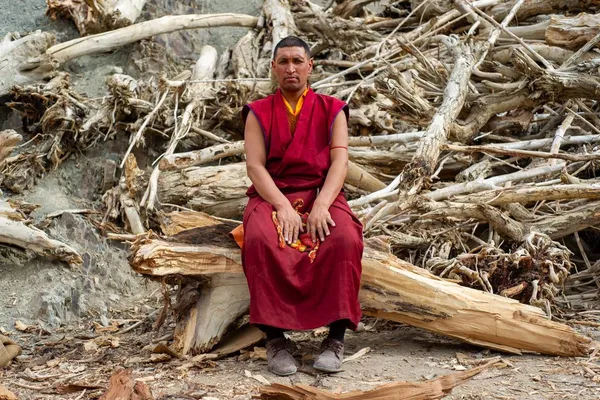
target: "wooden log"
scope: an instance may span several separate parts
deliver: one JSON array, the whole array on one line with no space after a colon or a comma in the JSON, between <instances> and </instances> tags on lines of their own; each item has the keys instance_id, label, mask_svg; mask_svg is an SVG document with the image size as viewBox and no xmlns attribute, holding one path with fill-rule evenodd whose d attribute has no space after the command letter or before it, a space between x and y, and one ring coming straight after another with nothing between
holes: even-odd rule
<instances>
[{"instance_id":1,"label":"wooden log","mask_svg":"<svg viewBox=\"0 0 600 400\"><path fill-rule=\"evenodd\" d=\"M160 175L158 190L159 199L163 203L181 205L196 211L202 211L220 217L230 218L239 217L243 212L247 199L245 192L252 183L247 176L245 163L234 163L219 166L193 167L178 172L166 171ZM368 192L379 190L386 186L383 182L368 172L361 166L349 161L349 171L345 182ZM188 155L183 154L179 160L191 160L195 163L203 159L205 154L212 158L215 151L209 150L203 153L202 150ZM178 154L171 158L172 164L167 164L169 168L178 162ZM232 152L236 152L241 149L232 148ZM217 145L216 147L225 147L228 145Z\"/></svg>"},{"instance_id":2,"label":"wooden log","mask_svg":"<svg viewBox=\"0 0 600 400\"><path fill-rule=\"evenodd\" d=\"M98 399L101 400L153 400L154 398L150 390L146 384L140 381L136 381L133 379L131 370L123 370L121 369L112 374L110 378L108 390Z\"/></svg>"},{"instance_id":3,"label":"wooden log","mask_svg":"<svg viewBox=\"0 0 600 400\"><path fill-rule=\"evenodd\" d=\"M42 81L48 79L52 76L57 65L55 61L52 57L46 54L46 50L54 44L56 38L51 33L43 32L36 32L22 38L17 37L13 39L13 35L9 34L0 42L0 98L8 94L13 86L33 83Z\"/></svg>"},{"instance_id":4,"label":"wooden log","mask_svg":"<svg viewBox=\"0 0 600 400\"><path fill-rule=\"evenodd\" d=\"M0 209L5 210L0 216L0 244L6 244L15 246L32 251L37 254L47 257L58 259L64 261L73 266L77 266L82 264L82 259L78 252L66 244L48 237L46 233L32 226L26 225L23 221L12 219L10 214L5 211L11 208L6 202L0 202L5 204Z\"/></svg>"},{"instance_id":5,"label":"wooden log","mask_svg":"<svg viewBox=\"0 0 600 400\"><path fill-rule=\"evenodd\" d=\"M226 157L243 154L244 152L244 140L231 143L226 143L213 146L198 150L182 153L171 154L164 157L159 164L160 169L164 171L175 170L179 170L212 162L220 159Z\"/></svg>"},{"instance_id":6,"label":"wooden log","mask_svg":"<svg viewBox=\"0 0 600 400\"><path fill-rule=\"evenodd\" d=\"M539 15L555 14L559 11L582 11L589 10L591 7L600 5L600 0L529 0L522 6L517 15L518 20L523 21L534 16ZM497 20L501 20L505 18L511 10L514 3L513 1L501 2L485 11Z\"/></svg>"},{"instance_id":7,"label":"wooden log","mask_svg":"<svg viewBox=\"0 0 600 400\"><path fill-rule=\"evenodd\" d=\"M467 92L467 86L471 73L474 59L470 46L460 45L453 40L448 39L445 43L454 58L454 66L445 89L443 102L433 117L427 130L420 142L417 150L410 163L404 167L400 184L401 190L412 193L417 193L421 190L425 180L430 178L437 164L441 150L440 145L448 137L451 124L457 117L463 106Z\"/></svg>"},{"instance_id":8,"label":"wooden log","mask_svg":"<svg viewBox=\"0 0 600 400\"><path fill-rule=\"evenodd\" d=\"M514 203L527 204L539 201L569 200L576 199L600 199L600 190L596 185L584 184L571 184L567 185L540 187L512 187L485 191L457 197L452 200L457 202L479 204L488 204L494 206Z\"/></svg>"},{"instance_id":9,"label":"wooden log","mask_svg":"<svg viewBox=\"0 0 600 400\"><path fill-rule=\"evenodd\" d=\"M363 272L360 300L365 314L412 325L465 341L472 344L510 353L535 352L545 354L568 356L580 356L590 353L592 340L577 333L568 326L548 320L540 308L522 304L514 300L464 287L437 277L392 255L384 242L377 238L367 240L363 257ZM159 239L144 238L138 240L132 248L131 266L135 271L151 277L160 277L175 275L197 278L222 273L242 273L239 249L226 244L227 247L167 242ZM216 238L214 226L190 231L188 238Z\"/></svg>"},{"instance_id":10,"label":"wooden log","mask_svg":"<svg viewBox=\"0 0 600 400\"><path fill-rule=\"evenodd\" d=\"M85 55L108 51L137 41L161 34L173 32L180 30L218 27L222 26L255 27L258 21L257 17L242 14L224 13L222 14L196 14L172 16L167 16L107 32L76 39L55 45L48 49L47 54L52 56L61 63Z\"/></svg>"},{"instance_id":11,"label":"wooden log","mask_svg":"<svg viewBox=\"0 0 600 400\"><path fill-rule=\"evenodd\" d=\"M10 391L5 387L2 385L0 385L0 400L18 400L18 398L15 394Z\"/></svg>"},{"instance_id":12,"label":"wooden log","mask_svg":"<svg viewBox=\"0 0 600 400\"><path fill-rule=\"evenodd\" d=\"M238 205L246 201L245 193L251 182L247 176L245 163L236 163L219 166L199 167L190 168L179 172L164 172L160 177L158 188L158 193L161 203L179 204L197 211L203 211L221 217L234 217L239 216L239 209L231 210L231 205Z\"/></svg>"},{"instance_id":13,"label":"wooden log","mask_svg":"<svg viewBox=\"0 0 600 400\"><path fill-rule=\"evenodd\" d=\"M60 16L73 20L81 36L102 32L127 26L133 24L141 14L143 8L147 0L96 0L91 2L67 0L47 0L48 8L45 14L56 20Z\"/></svg>"},{"instance_id":14,"label":"wooden log","mask_svg":"<svg viewBox=\"0 0 600 400\"><path fill-rule=\"evenodd\" d=\"M349 160L348 165L348 171L346 177L345 182L361 190L371 193L382 189L386 187L386 184L365 170L359 165Z\"/></svg>"},{"instance_id":15,"label":"wooden log","mask_svg":"<svg viewBox=\"0 0 600 400\"><path fill-rule=\"evenodd\" d=\"M545 33L545 40L550 45L557 46L569 49L577 49L583 46L600 32L600 14L590 14L582 13L575 17L566 17L558 15L551 17L549 25Z\"/></svg>"}]
</instances>

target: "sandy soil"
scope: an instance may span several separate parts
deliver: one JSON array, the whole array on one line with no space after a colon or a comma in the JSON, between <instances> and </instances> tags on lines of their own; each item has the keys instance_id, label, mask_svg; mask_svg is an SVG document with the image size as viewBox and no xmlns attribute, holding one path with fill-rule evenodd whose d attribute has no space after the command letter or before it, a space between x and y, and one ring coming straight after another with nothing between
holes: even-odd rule
<instances>
[{"instance_id":1,"label":"sandy soil","mask_svg":"<svg viewBox=\"0 0 600 400\"><path fill-rule=\"evenodd\" d=\"M145 362L149 357L148 351L142 349L158 335L143 333L144 327L126 335L93 333L91 325L81 324L76 329L55 331L54 335L20 334L19 338L25 345L25 354L6 371L0 371L0 381L23 399L94 399L104 391L111 373L120 368L131 368L135 379L146 382L156 399L204 399L208 400L249 399L257 393L261 377L272 383L294 384L303 383L333 392L345 392L353 390L370 390L382 384L398 381L422 381L472 368L469 362L460 363L458 359L476 360L494 356L498 354L446 339L415 328L397 325L377 326L369 331L348 334L346 342L346 357L368 347L371 351L356 360L344 364L344 371L336 375L328 376L320 375L310 366L321 339L314 331L291 334L299 348L296 356L301 370L294 376L283 378L268 373L264 359L240 361L238 355L193 366L188 361L173 359L157 363ZM600 399L600 364L595 360L532 356L502 356L502 361L454 390L446 399L521 399L538 400L561 399ZM98 385L102 388L67 394L57 394L57 387L82 383ZM105 343L97 348L88 344L103 335L110 340L96 340L96 343ZM118 337L118 347L112 348L108 343Z\"/></svg>"}]
</instances>

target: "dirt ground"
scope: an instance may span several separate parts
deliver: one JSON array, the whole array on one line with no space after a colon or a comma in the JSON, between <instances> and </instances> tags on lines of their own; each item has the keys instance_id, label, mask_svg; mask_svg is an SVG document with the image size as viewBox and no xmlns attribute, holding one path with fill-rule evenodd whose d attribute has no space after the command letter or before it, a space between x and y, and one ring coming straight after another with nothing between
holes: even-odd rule
<instances>
[{"instance_id":1,"label":"dirt ground","mask_svg":"<svg viewBox=\"0 0 600 400\"><path fill-rule=\"evenodd\" d=\"M132 368L134 378L147 384L156 399L203 399L207 400L250 399L264 382L290 384L303 383L333 392L345 392L353 390L370 390L382 384L398 381L421 381L471 368L473 363L499 354L443 338L415 328L366 320L366 331L348 334L346 342L346 357L364 348L371 349L366 355L344 364L344 371L336 375L328 376L320 375L310 366L321 339L317 332L296 332L291 335L299 347L296 357L300 365L299 371L295 376L280 378L268 372L265 359L259 358L240 361L244 356L235 355L219 360L193 364L187 360L169 359L165 361L150 362L149 350L143 349L164 333L153 334L148 332L150 322L131 332L120 336L116 333L95 333L91 324L81 323L68 329L59 329L48 335L37 332L16 335L25 346L24 354L8 369L0 372L0 381L22 399L96 399L106 388L110 375L120 368ZM486 400L491 399L600 399L600 365L596 359L581 358L575 359L528 355L518 356L501 355L502 361L454 390L446 399ZM71 385L88 385L88 390L67 394L57 393ZM113 321L133 323L143 314L126 313Z\"/></svg>"},{"instance_id":2,"label":"dirt ground","mask_svg":"<svg viewBox=\"0 0 600 400\"><path fill-rule=\"evenodd\" d=\"M268 373L264 359L240 360L238 354L220 360L191 365L189 360L173 359L150 363L147 345L172 333L172 325L157 333L151 333L152 320L148 320L129 333L109 332L115 324L121 329L143 319L162 305L158 286L129 271L126 246L103 239L83 217L67 213L51 222L46 231L53 237L73 245L84 254L84 266L78 270L0 245L0 332L20 342L25 352L11 366L0 371L0 382L23 399L94 399L105 390L110 375L120 368L131 368L136 379L143 381L150 387L156 399L249 399L261 384L258 375L270 382L307 384L335 392L372 389L381 384L397 381L421 381L470 368L479 360L499 354L433 335L419 329L365 319L366 331L347 335L346 357L368 347L370 351L365 355L344 365L344 372L333 376L321 376L309 366L322 338L312 332L293 333L292 337L299 345L298 359L302 367L294 377L280 378ZM600 361L596 358L572 359L529 355L517 356L502 355L503 361L455 389L447 399L600 399ZM51 212L68 209L97 207L102 193L99 188L103 162L120 143L115 142L95 151L73 157L58 170L50 173L21 198L40 205L33 218L38 222ZM23 34L35 29L52 30L60 41L76 37L77 33L69 23L49 21L45 16L45 0L0 0L0 34L17 31ZM131 46L105 55L83 57L65 66L76 89L91 96L104 94L104 80L111 74L128 68L129 55L136 47ZM180 12L234 12L258 14L261 0L150 0L145 18L163 15L171 8ZM231 45L244 33L243 29L219 29L178 36L167 36L156 38L192 59L203 44L210 43L220 50ZM0 109L0 128L19 128L20 120L5 109ZM58 393L60 388L83 383L101 386L71 393ZM582 332L597 340L600 336L599 330L585 327ZM17 320L30 326L25 333L14 329ZM316 1L328 5L328 0Z\"/></svg>"}]
</instances>

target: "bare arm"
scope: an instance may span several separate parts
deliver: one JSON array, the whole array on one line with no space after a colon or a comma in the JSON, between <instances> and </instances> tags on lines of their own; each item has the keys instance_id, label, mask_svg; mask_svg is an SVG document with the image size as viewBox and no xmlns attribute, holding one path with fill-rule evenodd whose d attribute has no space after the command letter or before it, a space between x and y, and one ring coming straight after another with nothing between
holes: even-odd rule
<instances>
[{"instance_id":1,"label":"bare arm","mask_svg":"<svg viewBox=\"0 0 600 400\"><path fill-rule=\"evenodd\" d=\"M262 198L273 206L277 212L278 220L283 230L284 237L289 244L298 238L299 233L302 229L300 216L295 211L288 200L279 189L274 182L266 168L266 148L262 130L254 113L250 112L247 117L245 128L245 145L247 173L255 188L258 193Z\"/></svg>"},{"instance_id":2,"label":"bare arm","mask_svg":"<svg viewBox=\"0 0 600 400\"><path fill-rule=\"evenodd\" d=\"M342 187L346 177L348 169L348 131L345 113L340 112L334 122L331 142L330 147L331 166L327 174L325 182L314 204L307 222L307 229L314 241L318 235L322 241L330 234L329 225L335 226L335 222L333 221L329 212L330 207L339 193Z\"/></svg>"}]
</instances>

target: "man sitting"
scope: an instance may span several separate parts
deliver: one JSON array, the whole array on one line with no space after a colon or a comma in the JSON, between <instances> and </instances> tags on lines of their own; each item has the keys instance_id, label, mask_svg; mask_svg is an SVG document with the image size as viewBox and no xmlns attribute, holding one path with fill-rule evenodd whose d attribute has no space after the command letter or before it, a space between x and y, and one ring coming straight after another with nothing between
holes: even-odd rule
<instances>
[{"instance_id":1,"label":"man sitting","mask_svg":"<svg viewBox=\"0 0 600 400\"><path fill-rule=\"evenodd\" d=\"M245 147L247 158L247 173L253 184L248 191L249 201L243 217L244 241L242 251L242 261L250 292L250 321L266 333L269 370L278 375L290 375L298 370L284 334L285 330L306 330L329 325L329 336L322 342L321 352L313 364L316 369L331 373L341 371L344 347L344 335L347 328L356 329L361 313L358 297L363 247L362 226L347 204L342 188L347 172L348 120L349 112L346 103L329 96L317 94L307 85L313 64L308 45L298 37L288 36L275 46L272 63L272 72L280 87L274 94L245 106L242 113L245 123Z\"/></svg>"}]
</instances>

